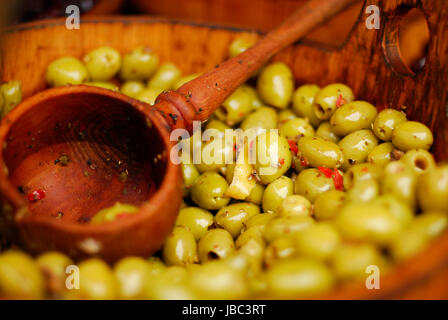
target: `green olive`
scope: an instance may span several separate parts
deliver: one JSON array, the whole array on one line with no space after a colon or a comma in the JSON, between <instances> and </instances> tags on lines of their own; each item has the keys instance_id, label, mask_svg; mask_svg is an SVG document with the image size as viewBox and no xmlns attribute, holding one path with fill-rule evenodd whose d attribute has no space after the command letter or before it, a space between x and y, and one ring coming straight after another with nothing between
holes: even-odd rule
<instances>
[{"instance_id":1,"label":"green olive","mask_svg":"<svg viewBox=\"0 0 448 320\"><path fill-rule=\"evenodd\" d=\"M253 203L259 206L262 204L262 201L265 189L264 185L257 183L253 189L251 191L249 195L245 200L246 201Z\"/></svg>"},{"instance_id":2,"label":"green olive","mask_svg":"<svg viewBox=\"0 0 448 320\"><path fill-rule=\"evenodd\" d=\"M356 181L351 189L347 191L346 196L346 202L362 202L366 203L371 201L378 197L379 193L379 186L376 180L371 179L369 180L362 180Z\"/></svg>"},{"instance_id":3,"label":"green olive","mask_svg":"<svg viewBox=\"0 0 448 320\"><path fill-rule=\"evenodd\" d=\"M287 108L288 109L279 109L278 112L278 125L280 125L292 119L294 119L297 117L293 111L291 109Z\"/></svg>"},{"instance_id":4,"label":"green olive","mask_svg":"<svg viewBox=\"0 0 448 320\"><path fill-rule=\"evenodd\" d=\"M310 137L314 136L315 132L312 126L306 118L294 118L282 123L279 127L279 134L287 139L298 140L302 137Z\"/></svg>"},{"instance_id":5,"label":"green olive","mask_svg":"<svg viewBox=\"0 0 448 320\"><path fill-rule=\"evenodd\" d=\"M414 214L410 207L404 202L401 201L391 194L384 194L375 199L374 204L377 205L377 204L385 208L393 214L400 222L403 227L407 227L410 224L414 217Z\"/></svg>"},{"instance_id":6,"label":"green olive","mask_svg":"<svg viewBox=\"0 0 448 320\"><path fill-rule=\"evenodd\" d=\"M268 222L277 217L277 215L272 213L262 213L254 216L249 219L244 223L246 231L247 230L256 226L265 226Z\"/></svg>"},{"instance_id":7,"label":"green olive","mask_svg":"<svg viewBox=\"0 0 448 320\"><path fill-rule=\"evenodd\" d=\"M91 218L91 223L95 224L99 224L113 221L120 218L123 214L123 216L130 214L134 214L138 212L139 207L129 204L124 204L117 201L113 206L103 209L96 213L92 219Z\"/></svg>"},{"instance_id":8,"label":"green olive","mask_svg":"<svg viewBox=\"0 0 448 320\"><path fill-rule=\"evenodd\" d=\"M260 246L264 248L265 244L265 242L263 236L263 231L267 222L264 223L266 224L259 225L255 225L249 228L246 228L240 235L236 240L235 243L236 248L239 249L244 246L249 242L253 241L258 243ZM255 216L256 217L261 215L262 214Z\"/></svg>"},{"instance_id":9,"label":"green olive","mask_svg":"<svg viewBox=\"0 0 448 320\"><path fill-rule=\"evenodd\" d=\"M145 287L151 275L151 270L148 263L143 258L130 256L122 259L114 266L114 275L117 280L119 289L119 297L122 299L140 299L144 298L145 291Z\"/></svg>"},{"instance_id":10,"label":"green olive","mask_svg":"<svg viewBox=\"0 0 448 320\"><path fill-rule=\"evenodd\" d=\"M198 294L200 299L244 299L248 294L248 284L243 274L239 272L236 272L230 268L226 263L219 261L212 261L214 262L208 263L193 271L190 276L190 281L191 285Z\"/></svg>"},{"instance_id":11,"label":"green olive","mask_svg":"<svg viewBox=\"0 0 448 320\"><path fill-rule=\"evenodd\" d=\"M397 110L391 109L385 109L379 113L376 118L373 124L373 131L378 138L384 141L392 141L392 133L395 128L400 124L406 122L406 117L405 113Z\"/></svg>"},{"instance_id":12,"label":"green olive","mask_svg":"<svg viewBox=\"0 0 448 320\"><path fill-rule=\"evenodd\" d=\"M294 88L294 80L293 75L290 69L286 64L279 62L275 62L262 69L257 81L257 89L259 94L263 101L269 105L282 109L286 108L291 101Z\"/></svg>"},{"instance_id":13,"label":"green olive","mask_svg":"<svg viewBox=\"0 0 448 320\"><path fill-rule=\"evenodd\" d=\"M271 129L277 129L277 115L276 111L272 108L268 107L260 107L248 115L243 121L239 127L243 130L253 129L257 135L263 133L265 129L267 132Z\"/></svg>"},{"instance_id":14,"label":"green olive","mask_svg":"<svg viewBox=\"0 0 448 320\"><path fill-rule=\"evenodd\" d=\"M165 240L162 250L163 260L169 265L178 265L183 266L192 263L196 263L198 260L198 254L196 242L195 238L193 234L190 230L185 227L181 226L176 226L171 233Z\"/></svg>"},{"instance_id":15,"label":"green olive","mask_svg":"<svg viewBox=\"0 0 448 320\"><path fill-rule=\"evenodd\" d=\"M201 263L203 263L217 259L221 259L227 257L235 251L235 244L232 235L227 231L223 229L211 229L206 232L201 238L198 243L198 247L199 259Z\"/></svg>"},{"instance_id":16,"label":"green olive","mask_svg":"<svg viewBox=\"0 0 448 320\"><path fill-rule=\"evenodd\" d=\"M193 184L191 190L191 197L194 202L202 208L208 210L217 210L225 206L231 199L223 196L228 187L228 183L226 181L222 176L217 173L213 172L205 172L196 179Z\"/></svg>"},{"instance_id":17,"label":"green olive","mask_svg":"<svg viewBox=\"0 0 448 320\"><path fill-rule=\"evenodd\" d=\"M216 137L215 139L202 143L201 154L201 161L195 165L199 172L202 173L212 171L216 172L220 169L226 167L226 164L233 160L234 152L234 145L232 140L228 141L224 137L218 138L220 132L214 129L208 130L212 135Z\"/></svg>"},{"instance_id":18,"label":"green olive","mask_svg":"<svg viewBox=\"0 0 448 320\"><path fill-rule=\"evenodd\" d=\"M282 202L277 211L278 211L279 216L311 216L312 212L312 208L311 204L309 200L303 196L299 195L288 195Z\"/></svg>"},{"instance_id":19,"label":"green olive","mask_svg":"<svg viewBox=\"0 0 448 320\"><path fill-rule=\"evenodd\" d=\"M130 80L123 83L120 88L120 92L124 94L133 98L137 99L137 98L145 88L143 82L134 80Z\"/></svg>"},{"instance_id":20,"label":"green olive","mask_svg":"<svg viewBox=\"0 0 448 320\"><path fill-rule=\"evenodd\" d=\"M433 137L432 133L428 127L423 124L419 122L413 121L406 121L396 126L392 133L392 143L398 148L403 151L407 151L411 149L421 149L428 150L431 146L433 142Z\"/></svg>"},{"instance_id":21,"label":"green olive","mask_svg":"<svg viewBox=\"0 0 448 320\"><path fill-rule=\"evenodd\" d=\"M166 268L166 266L160 257L153 256L149 258L148 257L147 262L150 274L153 275L161 274Z\"/></svg>"},{"instance_id":22,"label":"green olive","mask_svg":"<svg viewBox=\"0 0 448 320\"><path fill-rule=\"evenodd\" d=\"M256 88L255 88L252 86L243 84L242 86L241 84L241 89L246 92L247 95L249 96L253 110L263 106L263 102L261 100L257 92Z\"/></svg>"},{"instance_id":23,"label":"green olive","mask_svg":"<svg viewBox=\"0 0 448 320\"><path fill-rule=\"evenodd\" d=\"M327 220L332 219L337 216L337 215L344 204L345 198L345 192L338 190L332 190L322 193L316 197L314 204L314 217L318 220Z\"/></svg>"},{"instance_id":24,"label":"green olive","mask_svg":"<svg viewBox=\"0 0 448 320\"><path fill-rule=\"evenodd\" d=\"M428 244L430 240L428 236L420 229L416 228L411 228L399 234L395 240L391 243L390 248L390 252L392 256L395 261L400 262L412 257L423 250Z\"/></svg>"},{"instance_id":25,"label":"green olive","mask_svg":"<svg viewBox=\"0 0 448 320\"><path fill-rule=\"evenodd\" d=\"M381 180L381 189L383 194L391 194L395 196L400 200L406 203L412 208L416 205L416 194L417 178L413 170L404 163L400 161L392 161L385 167L382 179Z\"/></svg>"},{"instance_id":26,"label":"green olive","mask_svg":"<svg viewBox=\"0 0 448 320\"><path fill-rule=\"evenodd\" d=\"M347 191L352 188L354 184L358 181L365 180L375 180L381 177L382 171L382 167L369 163L360 163L352 166L348 169L344 175L344 186Z\"/></svg>"},{"instance_id":27,"label":"green olive","mask_svg":"<svg viewBox=\"0 0 448 320\"><path fill-rule=\"evenodd\" d=\"M158 88L145 88L137 95L136 99L137 99L144 102L149 104L152 105L154 104L156 99L158 96L162 91L162 89Z\"/></svg>"},{"instance_id":28,"label":"green olive","mask_svg":"<svg viewBox=\"0 0 448 320\"><path fill-rule=\"evenodd\" d=\"M254 45L255 41L253 39L249 39L241 37L233 40L229 46L228 50L229 56L231 58L245 51L249 48Z\"/></svg>"},{"instance_id":29,"label":"green olive","mask_svg":"<svg viewBox=\"0 0 448 320\"><path fill-rule=\"evenodd\" d=\"M264 263L267 268L271 268L275 263L277 263L283 259L287 259L293 257L295 253L295 248L294 243L291 237L286 236L275 239L266 247L264 254Z\"/></svg>"},{"instance_id":30,"label":"green olive","mask_svg":"<svg viewBox=\"0 0 448 320\"><path fill-rule=\"evenodd\" d=\"M83 59L83 61L90 76L93 81L106 81L110 79L120 70L121 66L121 57L120 53L116 50L110 47L100 47L89 52Z\"/></svg>"},{"instance_id":31,"label":"green olive","mask_svg":"<svg viewBox=\"0 0 448 320\"><path fill-rule=\"evenodd\" d=\"M407 164L413 170L416 175L419 175L430 170L435 169L436 165L433 155L427 151L423 149L412 149L407 151L400 160Z\"/></svg>"},{"instance_id":32,"label":"green olive","mask_svg":"<svg viewBox=\"0 0 448 320\"><path fill-rule=\"evenodd\" d=\"M120 77L124 80L137 80L142 81L152 76L158 67L159 61L158 57L153 52L151 48L147 47L139 47L124 55L122 65L120 72Z\"/></svg>"},{"instance_id":33,"label":"green olive","mask_svg":"<svg viewBox=\"0 0 448 320\"><path fill-rule=\"evenodd\" d=\"M106 263L96 258L92 258L87 260L86 260L79 264L79 290L75 293L80 299L107 300L116 299L119 291L117 282L112 271Z\"/></svg>"},{"instance_id":34,"label":"green olive","mask_svg":"<svg viewBox=\"0 0 448 320\"><path fill-rule=\"evenodd\" d=\"M302 258L293 259L282 261L276 264L267 272L266 277L268 292L277 298L296 298L303 297L307 298L311 296L321 294L327 292L333 287L334 281L331 271L323 263L313 260Z\"/></svg>"},{"instance_id":35,"label":"green olive","mask_svg":"<svg viewBox=\"0 0 448 320\"><path fill-rule=\"evenodd\" d=\"M336 228L332 225L325 222L320 222L312 225L298 233L295 237L295 245L297 253L301 256L324 261L329 259L341 241L340 236Z\"/></svg>"},{"instance_id":36,"label":"green olive","mask_svg":"<svg viewBox=\"0 0 448 320\"><path fill-rule=\"evenodd\" d=\"M224 101L219 109L215 113L216 117L230 126L233 126L239 123L251 112L252 108L251 99L247 92L240 87L239 87Z\"/></svg>"},{"instance_id":37,"label":"green olive","mask_svg":"<svg viewBox=\"0 0 448 320\"><path fill-rule=\"evenodd\" d=\"M1 117L3 117L18 104L22 101L22 86L20 81L10 81L5 83L0 86L0 95L2 98L3 104L3 108L1 107L2 103L0 105Z\"/></svg>"},{"instance_id":38,"label":"green olive","mask_svg":"<svg viewBox=\"0 0 448 320\"><path fill-rule=\"evenodd\" d=\"M179 78L174 84L174 89L176 90L180 88L180 87L186 83L191 81L195 79L201 75L197 73L195 73L193 74L187 75Z\"/></svg>"},{"instance_id":39,"label":"green olive","mask_svg":"<svg viewBox=\"0 0 448 320\"><path fill-rule=\"evenodd\" d=\"M360 280L364 281L367 277L366 268L371 265L378 266L380 269L384 264L384 260L379 251L376 247L369 243L361 244L349 244L348 243L337 247L331 259L331 262L334 272L339 279L346 280Z\"/></svg>"},{"instance_id":40,"label":"green olive","mask_svg":"<svg viewBox=\"0 0 448 320\"><path fill-rule=\"evenodd\" d=\"M368 152L367 157L367 162L383 167L389 163L392 159L392 155L394 150L395 150L393 144L389 142L385 142L387 143L383 143L379 144Z\"/></svg>"},{"instance_id":41,"label":"green olive","mask_svg":"<svg viewBox=\"0 0 448 320\"><path fill-rule=\"evenodd\" d=\"M341 150L338 145L332 142L316 137L302 137L298 142L298 148L301 155L311 166L316 167L322 166L329 168L337 168L341 166L344 161L343 154Z\"/></svg>"},{"instance_id":42,"label":"green olive","mask_svg":"<svg viewBox=\"0 0 448 320\"><path fill-rule=\"evenodd\" d=\"M197 295L194 290L189 284L188 279L179 279L173 276L171 272L167 271L157 276L150 277L148 283L145 287L146 287L145 295L145 299L156 300L189 300L198 299Z\"/></svg>"},{"instance_id":43,"label":"green olive","mask_svg":"<svg viewBox=\"0 0 448 320\"><path fill-rule=\"evenodd\" d=\"M291 167L292 155L289 149L289 145L287 141L284 137L279 136L277 132L273 131L270 131L257 136L256 143L257 158L256 160L255 167L262 183L266 184L270 183L281 176Z\"/></svg>"},{"instance_id":44,"label":"green olive","mask_svg":"<svg viewBox=\"0 0 448 320\"><path fill-rule=\"evenodd\" d=\"M283 236L293 236L302 230L308 227L314 223L314 221L311 217L307 216L295 216L291 217L281 217L273 219L267 223L264 229L263 236L265 240L269 243Z\"/></svg>"},{"instance_id":45,"label":"green olive","mask_svg":"<svg viewBox=\"0 0 448 320\"><path fill-rule=\"evenodd\" d=\"M181 77L181 72L178 67L171 63L163 63L155 73L149 80L148 85L149 88L155 88L159 89L164 90L174 89L175 82Z\"/></svg>"},{"instance_id":46,"label":"green olive","mask_svg":"<svg viewBox=\"0 0 448 320\"><path fill-rule=\"evenodd\" d=\"M367 155L373 148L377 146L378 142L376 137L371 130L366 130L362 129L351 133L343 138L338 144L342 151L344 156L344 163L342 167L345 171L352 165L363 162L367 159Z\"/></svg>"},{"instance_id":47,"label":"green olive","mask_svg":"<svg viewBox=\"0 0 448 320\"><path fill-rule=\"evenodd\" d=\"M425 211L419 215L414 219L408 229L417 228L423 231L427 236L431 238L435 238L440 235L447 229L448 225L448 217L445 212L441 211Z\"/></svg>"},{"instance_id":48,"label":"green olive","mask_svg":"<svg viewBox=\"0 0 448 320\"><path fill-rule=\"evenodd\" d=\"M222 133L224 134L226 129L227 130L231 129L232 128L223 122L217 119L215 119L213 118L208 121L206 126L206 130L213 129L217 130ZM221 136L223 136L222 134Z\"/></svg>"},{"instance_id":49,"label":"green olive","mask_svg":"<svg viewBox=\"0 0 448 320\"><path fill-rule=\"evenodd\" d=\"M401 230L402 226L398 218L391 213L388 209L378 204L367 204L360 202L356 202L352 203L347 203L341 210L336 219L336 224L342 235L345 239L355 241L370 241L377 244L382 245L389 243L394 237L398 235Z\"/></svg>"},{"instance_id":50,"label":"green olive","mask_svg":"<svg viewBox=\"0 0 448 320\"><path fill-rule=\"evenodd\" d=\"M209 229L213 224L214 219L213 215L209 212L203 209L196 207L187 207L180 210L176 221L176 225L185 227L189 229L193 235L197 242Z\"/></svg>"},{"instance_id":51,"label":"green olive","mask_svg":"<svg viewBox=\"0 0 448 320\"><path fill-rule=\"evenodd\" d=\"M62 295L66 288L66 284L65 282L67 277L66 270L67 266L72 265L73 261L67 256L61 253L54 251L50 251L40 255L36 260L36 262L42 273L46 276L47 289L51 294L57 297Z\"/></svg>"},{"instance_id":52,"label":"green olive","mask_svg":"<svg viewBox=\"0 0 448 320\"><path fill-rule=\"evenodd\" d=\"M313 168L302 170L297 177L294 183L294 193L304 196L313 203L319 194L335 189L334 183L332 177L328 178L317 169Z\"/></svg>"},{"instance_id":53,"label":"green olive","mask_svg":"<svg viewBox=\"0 0 448 320\"><path fill-rule=\"evenodd\" d=\"M317 118L323 120L331 119L330 118L337 108L345 104L353 101L354 97L352 90L347 86L343 84L337 83L327 85L327 86L323 88L316 94L314 99L313 110Z\"/></svg>"},{"instance_id":54,"label":"green olive","mask_svg":"<svg viewBox=\"0 0 448 320\"><path fill-rule=\"evenodd\" d=\"M434 210L438 210L448 212L448 165L445 164L440 166L425 173L420 176L418 181L417 188L417 194L419 206L425 211Z\"/></svg>"},{"instance_id":55,"label":"green olive","mask_svg":"<svg viewBox=\"0 0 448 320\"><path fill-rule=\"evenodd\" d=\"M252 217L260 213L260 209L257 205L250 203L235 203L220 209L215 216L215 221L217 225L226 230L234 237L232 238L237 238L240 234L245 222Z\"/></svg>"},{"instance_id":56,"label":"green olive","mask_svg":"<svg viewBox=\"0 0 448 320\"><path fill-rule=\"evenodd\" d=\"M85 66L77 59L73 57L65 57L52 61L47 68L45 76L46 82L52 87L57 87L66 85L70 84L77 85L82 83L89 79L89 75L87 70Z\"/></svg>"},{"instance_id":57,"label":"green olive","mask_svg":"<svg viewBox=\"0 0 448 320\"><path fill-rule=\"evenodd\" d=\"M114 91L119 91L119 88L114 83L106 81L89 81L91 82L87 82L83 83L84 85L93 86L97 87Z\"/></svg>"},{"instance_id":58,"label":"green olive","mask_svg":"<svg viewBox=\"0 0 448 320\"><path fill-rule=\"evenodd\" d=\"M330 119L331 129L336 135L342 135L344 136L352 132L363 129L370 129L371 125L375 119L377 115L377 111L375 107L371 104L367 102L363 101L354 101L343 105L334 112Z\"/></svg>"},{"instance_id":59,"label":"green olive","mask_svg":"<svg viewBox=\"0 0 448 320\"><path fill-rule=\"evenodd\" d=\"M39 299L44 297L44 289L45 282L37 264L33 260L31 257L24 253L13 250L4 251L0 256L0 292L3 297L11 299Z\"/></svg>"},{"instance_id":60,"label":"green olive","mask_svg":"<svg viewBox=\"0 0 448 320\"><path fill-rule=\"evenodd\" d=\"M294 91L292 103L293 103L292 108L298 117L303 117L308 118L309 122L316 127L320 124L321 120L317 118L313 110L314 99L316 95L320 90L320 86L310 84L306 84L299 87Z\"/></svg>"},{"instance_id":61,"label":"green olive","mask_svg":"<svg viewBox=\"0 0 448 320\"><path fill-rule=\"evenodd\" d=\"M293 183L290 178L285 176L281 176L269 184L266 188L263 194L262 207L264 212L276 212L286 197L293 194Z\"/></svg>"},{"instance_id":62,"label":"green olive","mask_svg":"<svg viewBox=\"0 0 448 320\"><path fill-rule=\"evenodd\" d=\"M340 137L334 133L331 129L331 124L327 121L323 121L319 126L316 131L316 136L323 139L336 144L340 141Z\"/></svg>"},{"instance_id":63,"label":"green olive","mask_svg":"<svg viewBox=\"0 0 448 320\"><path fill-rule=\"evenodd\" d=\"M191 187L196 179L200 175L199 172L194 164L186 164L182 163L181 166L183 179L184 195L185 196L189 194L189 191Z\"/></svg>"}]
</instances>

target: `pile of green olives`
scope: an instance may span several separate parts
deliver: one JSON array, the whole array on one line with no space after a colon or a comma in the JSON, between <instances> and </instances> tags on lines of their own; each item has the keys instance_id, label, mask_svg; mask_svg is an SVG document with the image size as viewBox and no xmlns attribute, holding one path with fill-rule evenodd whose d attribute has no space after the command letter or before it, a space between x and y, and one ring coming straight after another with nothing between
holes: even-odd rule
<instances>
[{"instance_id":1,"label":"pile of green olives","mask_svg":"<svg viewBox=\"0 0 448 320\"><path fill-rule=\"evenodd\" d=\"M306 84L296 87L291 69L285 63L275 62L265 66L229 97L203 127L218 130L254 129L257 134L254 143L269 160L274 140L278 149L278 163L266 171L266 162L258 156L255 163L207 164L182 163L184 198L175 226L158 253L148 258L126 257L111 267L97 258L79 262L80 290L68 290L64 284L67 276L64 270L72 261L61 253L49 252L34 259L22 252L8 250L0 255L0 296L19 297L79 299L227 299L268 298L305 298L323 294L350 281L366 281L366 267L374 265L384 274L396 264L415 256L448 228L448 164L437 164L430 152L434 137L429 128L420 122L412 121L398 108L379 111L374 105L356 98L351 88L343 83L334 83L321 87L315 84ZM160 65L156 54L146 48L138 48L122 57L113 48L99 48L87 54L82 62L74 58L63 58L55 61L48 67L46 78L49 84L55 86L71 83L87 83L105 86L116 76L124 81L119 90L128 95L151 103L159 91L176 87L198 75L183 78L175 65L167 63ZM236 40L229 48L230 57L252 46L252 42ZM114 211L101 213L113 219L118 209L114 206Z\"/></svg>"}]
</instances>

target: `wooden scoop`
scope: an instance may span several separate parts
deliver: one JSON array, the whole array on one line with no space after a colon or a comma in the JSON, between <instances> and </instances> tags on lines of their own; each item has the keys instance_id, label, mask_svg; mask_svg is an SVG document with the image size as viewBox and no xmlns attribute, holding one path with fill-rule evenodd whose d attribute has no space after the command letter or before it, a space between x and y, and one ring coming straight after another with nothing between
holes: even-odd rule
<instances>
[{"instance_id":1,"label":"wooden scoop","mask_svg":"<svg viewBox=\"0 0 448 320\"><path fill-rule=\"evenodd\" d=\"M182 180L180 167L170 161L169 150L175 144L168 138L174 128L187 128L191 133L193 120L205 121L236 88L243 83L275 54L351 4L355 0L310 0L279 27L268 34L247 51L223 63L177 90L161 93L152 107L116 92L89 86L68 86L46 90L27 99L8 114L2 121L0 128L0 143L4 146L0 157L0 189L4 202L12 205L6 218L26 247L33 252L52 250L62 251L77 259L94 255L112 262L126 255L148 256L158 250L173 227L182 198ZM91 217L101 209L111 206L117 202L136 204L140 209L136 214L128 215L104 224L89 224Z\"/></svg>"}]
</instances>

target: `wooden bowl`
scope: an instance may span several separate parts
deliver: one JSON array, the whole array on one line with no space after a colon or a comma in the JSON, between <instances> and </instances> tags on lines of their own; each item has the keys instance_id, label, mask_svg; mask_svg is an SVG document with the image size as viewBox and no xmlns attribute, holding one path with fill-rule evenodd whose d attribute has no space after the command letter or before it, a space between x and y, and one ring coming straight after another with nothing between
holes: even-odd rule
<instances>
[{"instance_id":1,"label":"wooden bowl","mask_svg":"<svg viewBox=\"0 0 448 320\"><path fill-rule=\"evenodd\" d=\"M438 160L448 160L448 122L446 113L447 91L448 58L445 53L448 47L448 5L443 2L409 0L379 1L381 16L381 30L367 30L364 23L365 8L361 11L358 22L342 47L333 50L302 44L289 47L277 55L273 60L286 62L293 70L297 84L312 83L323 85L333 82L343 82L352 87L357 97L372 102L380 109L387 107L400 108L406 105L408 117L425 123L433 130L435 138L434 151ZM46 88L44 76L46 66L53 60L64 55L72 55L80 58L88 51L102 45L112 46L124 53L139 45L150 45L163 61L171 61L178 65L185 74L204 71L223 61L227 55L227 47L235 37L258 38L257 33L231 28L223 28L144 17L106 17L84 19L80 30L66 30L64 20L38 22L17 26L6 30L0 50L2 60L1 81L22 80L25 98ZM445 233L424 252L381 277L381 290L367 290L364 283L354 283L340 288L324 298L448 298L448 233ZM398 23L408 9L418 5L427 18L428 26L431 34L426 65L418 74L414 74L402 63L396 36ZM123 107L116 106L116 111L132 109L125 101ZM178 196L173 194L167 202ZM12 166L13 160L9 160L8 166Z\"/></svg>"}]
</instances>

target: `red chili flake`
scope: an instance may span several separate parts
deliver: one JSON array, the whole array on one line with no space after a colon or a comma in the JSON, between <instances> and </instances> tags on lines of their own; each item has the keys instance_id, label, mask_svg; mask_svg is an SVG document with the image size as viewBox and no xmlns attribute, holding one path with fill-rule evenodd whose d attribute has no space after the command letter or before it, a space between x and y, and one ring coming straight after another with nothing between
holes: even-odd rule
<instances>
[{"instance_id":1,"label":"red chili flake","mask_svg":"<svg viewBox=\"0 0 448 320\"><path fill-rule=\"evenodd\" d=\"M28 198L29 202L33 202L32 203L42 199L45 198L45 192L43 190L39 189L28 194Z\"/></svg>"},{"instance_id":2,"label":"red chili flake","mask_svg":"<svg viewBox=\"0 0 448 320\"><path fill-rule=\"evenodd\" d=\"M126 213L122 213L117 215L116 214L116 219L120 219L130 217L131 215Z\"/></svg>"},{"instance_id":3,"label":"red chili flake","mask_svg":"<svg viewBox=\"0 0 448 320\"><path fill-rule=\"evenodd\" d=\"M239 112L239 116L242 117L244 116L244 113L243 112Z\"/></svg>"},{"instance_id":4,"label":"red chili flake","mask_svg":"<svg viewBox=\"0 0 448 320\"><path fill-rule=\"evenodd\" d=\"M280 166L281 166L285 163L285 159L283 158L282 157L279 161Z\"/></svg>"},{"instance_id":5,"label":"red chili flake","mask_svg":"<svg viewBox=\"0 0 448 320\"><path fill-rule=\"evenodd\" d=\"M334 169L333 175L333 179L335 187L338 190L343 190L343 177L338 169Z\"/></svg>"},{"instance_id":6,"label":"red chili flake","mask_svg":"<svg viewBox=\"0 0 448 320\"><path fill-rule=\"evenodd\" d=\"M366 167L364 167L360 170L363 172L368 172L368 168Z\"/></svg>"},{"instance_id":7,"label":"red chili flake","mask_svg":"<svg viewBox=\"0 0 448 320\"><path fill-rule=\"evenodd\" d=\"M236 152L237 152L237 146L235 142L233 145L233 151Z\"/></svg>"},{"instance_id":8,"label":"red chili flake","mask_svg":"<svg viewBox=\"0 0 448 320\"><path fill-rule=\"evenodd\" d=\"M319 166L318 169L321 172L328 178L331 178L333 174L333 172L330 168Z\"/></svg>"},{"instance_id":9,"label":"red chili flake","mask_svg":"<svg viewBox=\"0 0 448 320\"><path fill-rule=\"evenodd\" d=\"M336 102L336 106L337 108L341 106L346 103L346 101L343 97L342 94L340 94L337 99Z\"/></svg>"},{"instance_id":10,"label":"red chili flake","mask_svg":"<svg viewBox=\"0 0 448 320\"><path fill-rule=\"evenodd\" d=\"M302 159L300 163L302 167L305 167L309 165L309 163L305 158L303 159Z\"/></svg>"},{"instance_id":11,"label":"red chili flake","mask_svg":"<svg viewBox=\"0 0 448 320\"><path fill-rule=\"evenodd\" d=\"M298 147L295 140L288 140L289 148L290 146L290 151L294 153L293 154L297 155L298 151Z\"/></svg>"}]
</instances>

